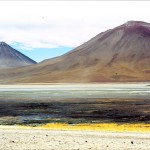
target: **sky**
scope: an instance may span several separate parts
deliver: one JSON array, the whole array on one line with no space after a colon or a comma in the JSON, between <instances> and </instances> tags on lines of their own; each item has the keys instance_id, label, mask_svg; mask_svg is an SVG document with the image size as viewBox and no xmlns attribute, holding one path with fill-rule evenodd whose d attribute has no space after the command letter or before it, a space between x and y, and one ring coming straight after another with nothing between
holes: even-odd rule
<instances>
[{"instance_id":1,"label":"sky","mask_svg":"<svg viewBox=\"0 0 150 150\"><path fill-rule=\"evenodd\" d=\"M113 28L131 20L145 21L150 23L150 16L149 18L150 11L149 7L150 5L150 1L0 1L0 41L3 41L10 45L14 48L23 53L32 59L38 62L42 61L42 60L54 57L59 56L67 52L84 43L100 33Z\"/></svg>"}]
</instances>

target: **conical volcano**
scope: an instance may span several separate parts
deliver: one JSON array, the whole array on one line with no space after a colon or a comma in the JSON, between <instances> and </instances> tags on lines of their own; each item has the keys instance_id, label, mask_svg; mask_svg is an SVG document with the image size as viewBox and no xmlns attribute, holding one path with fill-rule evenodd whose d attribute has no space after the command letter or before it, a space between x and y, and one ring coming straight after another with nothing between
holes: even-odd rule
<instances>
[{"instance_id":1,"label":"conical volcano","mask_svg":"<svg viewBox=\"0 0 150 150\"><path fill-rule=\"evenodd\" d=\"M29 65L33 64L37 63L31 59L18 51L14 49L4 42L0 42L0 69L9 68L15 68Z\"/></svg>"},{"instance_id":2,"label":"conical volcano","mask_svg":"<svg viewBox=\"0 0 150 150\"><path fill-rule=\"evenodd\" d=\"M18 80L21 82L107 82L146 81L150 81L150 24L145 22L139 21L129 21L113 29L108 30L99 34L95 37L88 41L82 45L74 49L68 53L59 57L43 61L43 62L28 68L26 67L22 69L16 70L17 78L11 78L11 72L8 72L12 82L16 82Z\"/></svg>"},{"instance_id":3,"label":"conical volcano","mask_svg":"<svg viewBox=\"0 0 150 150\"><path fill-rule=\"evenodd\" d=\"M61 57L65 57L65 61L69 60L66 67L71 67L70 63L71 64L75 67L75 62L79 64L80 66L84 66L85 68L98 65L101 69L113 69L113 67L123 64L130 68L141 71L145 69L150 69L150 24L144 22L134 21L130 21L120 26L102 33L101 33L89 41L63 56ZM120 69L124 66L120 67Z\"/></svg>"}]
</instances>

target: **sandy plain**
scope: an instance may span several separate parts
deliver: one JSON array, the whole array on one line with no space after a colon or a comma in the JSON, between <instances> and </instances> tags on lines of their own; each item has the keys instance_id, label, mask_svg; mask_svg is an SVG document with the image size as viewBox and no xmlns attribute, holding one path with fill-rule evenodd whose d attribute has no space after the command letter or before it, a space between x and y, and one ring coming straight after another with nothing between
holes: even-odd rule
<instances>
[{"instance_id":1,"label":"sandy plain","mask_svg":"<svg viewBox=\"0 0 150 150\"><path fill-rule=\"evenodd\" d=\"M12 129L10 128L8 129L0 127L0 149L3 150L7 149L12 150L149 150L150 148L150 134L146 133L120 133L106 132L84 131L68 131L40 130L26 130Z\"/></svg>"}]
</instances>

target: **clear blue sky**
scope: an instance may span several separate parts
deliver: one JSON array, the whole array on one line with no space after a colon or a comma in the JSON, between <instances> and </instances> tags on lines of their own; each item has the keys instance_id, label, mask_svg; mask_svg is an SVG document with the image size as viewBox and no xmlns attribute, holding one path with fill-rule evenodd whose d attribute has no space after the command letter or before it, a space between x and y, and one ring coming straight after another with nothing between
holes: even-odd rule
<instances>
[{"instance_id":1,"label":"clear blue sky","mask_svg":"<svg viewBox=\"0 0 150 150\"><path fill-rule=\"evenodd\" d=\"M66 47L50 48L35 48L31 50L27 50L24 48L17 49L21 46L20 45L19 43L12 43L14 44L10 44L10 46L24 54L37 62L43 61L43 60L59 56L66 53L67 52L73 49L73 46L72 48L70 47Z\"/></svg>"}]
</instances>

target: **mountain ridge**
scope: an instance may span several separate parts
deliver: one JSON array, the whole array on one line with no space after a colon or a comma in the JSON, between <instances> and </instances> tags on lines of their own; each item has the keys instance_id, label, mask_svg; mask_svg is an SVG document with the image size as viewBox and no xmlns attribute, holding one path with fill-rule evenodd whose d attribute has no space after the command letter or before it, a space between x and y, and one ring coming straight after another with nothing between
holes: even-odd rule
<instances>
[{"instance_id":1,"label":"mountain ridge","mask_svg":"<svg viewBox=\"0 0 150 150\"><path fill-rule=\"evenodd\" d=\"M61 56L47 60L35 65L23 68L15 69L16 77L11 77L11 74L15 71L7 71L9 75L10 82L39 82L47 83L56 82L90 82L123 82L150 81L150 24L145 22L139 21L128 21L126 23L114 28L101 33L96 36L85 43L81 45L69 52ZM1 79L2 74L0 74Z\"/></svg>"},{"instance_id":2,"label":"mountain ridge","mask_svg":"<svg viewBox=\"0 0 150 150\"><path fill-rule=\"evenodd\" d=\"M0 42L0 69L11 68L15 68L29 65L33 64L37 63L25 55L21 53L4 42Z\"/></svg>"}]
</instances>

